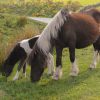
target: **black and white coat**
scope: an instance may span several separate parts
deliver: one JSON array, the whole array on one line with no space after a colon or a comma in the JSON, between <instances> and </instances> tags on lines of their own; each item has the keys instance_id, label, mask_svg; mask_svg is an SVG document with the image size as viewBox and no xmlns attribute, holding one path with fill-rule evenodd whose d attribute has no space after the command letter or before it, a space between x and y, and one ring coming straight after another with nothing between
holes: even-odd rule
<instances>
[{"instance_id":1,"label":"black and white coat","mask_svg":"<svg viewBox=\"0 0 100 100\"><path fill-rule=\"evenodd\" d=\"M13 69L15 64L19 61L19 62L16 74L13 79L13 80L17 80L19 77L19 72L21 69L22 67L23 69L23 73L25 76L26 78L26 65L28 56L31 52L34 45L36 41L39 37L41 35L38 35L32 38L23 40L17 43L9 55L5 61L3 65L3 71L6 73L7 77L9 76ZM44 65L48 67L48 74L50 74L48 75L53 74L54 70L54 61L53 57L51 53L49 53L46 61L46 65Z\"/></svg>"}]
</instances>

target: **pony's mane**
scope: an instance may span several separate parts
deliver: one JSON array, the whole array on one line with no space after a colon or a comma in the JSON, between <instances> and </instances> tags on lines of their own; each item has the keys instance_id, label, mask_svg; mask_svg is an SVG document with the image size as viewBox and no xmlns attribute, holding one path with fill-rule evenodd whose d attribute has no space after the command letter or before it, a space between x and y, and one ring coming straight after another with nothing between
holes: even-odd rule
<instances>
[{"instance_id":1,"label":"pony's mane","mask_svg":"<svg viewBox=\"0 0 100 100\"><path fill-rule=\"evenodd\" d=\"M58 35L59 34L57 34L59 30L60 30L62 25L63 25L65 20L66 20L66 16L63 15L61 11L63 10L60 10L53 18L49 24L48 22L48 24L44 29L39 38L37 41L37 45L40 50L45 54L47 54L49 51L51 47L51 46L50 42L51 38L56 39Z\"/></svg>"}]
</instances>

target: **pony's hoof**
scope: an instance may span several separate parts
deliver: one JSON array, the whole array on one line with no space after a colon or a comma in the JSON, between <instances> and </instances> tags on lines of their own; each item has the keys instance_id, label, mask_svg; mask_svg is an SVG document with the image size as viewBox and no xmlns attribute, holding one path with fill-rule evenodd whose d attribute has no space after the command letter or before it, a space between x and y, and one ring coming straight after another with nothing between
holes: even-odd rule
<instances>
[{"instance_id":1,"label":"pony's hoof","mask_svg":"<svg viewBox=\"0 0 100 100\"><path fill-rule=\"evenodd\" d=\"M61 78L62 76L62 72L61 70L60 74L54 74L52 78L53 80L57 80Z\"/></svg>"},{"instance_id":2,"label":"pony's hoof","mask_svg":"<svg viewBox=\"0 0 100 100\"><path fill-rule=\"evenodd\" d=\"M97 67L95 65L91 64L89 68L91 70L95 69Z\"/></svg>"},{"instance_id":3,"label":"pony's hoof","mask_svg":"<svg viewBox=\"0 0 100 100\"><path fill-rule=\"evenodd\" d=\"M18 78L13 78L13 82L14 81L18 80Z\"/></svg>"},{"instance_id":4,"label":"pony's hoof","mask_svg":"<svg viewBox=\"0 0 100 100\"><path fill-rule=\"evenodd\" d=\"M78 73L76 72L72 72L71 71L70 76L74 77L78 76Z\"/></svg>"},{"instance_id":5,"label":"pony's hoof","mask_svg":"<svg viewBox=\"0 0 100 100\"><path fill-rule=\"evenodd\" d=\"M53 75L53 79L56 80L57 80L62 77L62 69L58 67Z\"/></svg>"},{"instance_id":6,"label":"pony's hoof","mask_svg":"<svg viewBox=\"0 0 100 100\"><path fill-rule=\"evenodd\" d=\"M51 78L54 80L58 80L59 78L59 76L57 75L55 75Z\"/></svg>"},{"instance_id":7,"label":"pony's hoof","mask_svg":"<svg viewBox=\"0 0 100 100\"><path fill-rule=\"evenodd\" d=\"M26 73L23 73L23 75L26 79L27 76Z\"/></svg>"},{"instance_id":8,"label":"pony's hoof","mask_svg":"<svg viewBox=\"0 0 100 100\"><path fill-rule=\"evenodd\" d=\"M73 69L71 69L70 76L73 76L74 77L78 76L79 72L79 69L77 68Z\"/></svg>"},{"instance_id":9,"label":"pony's hoof","mask_svg":"<svg viewBox=\"0 0 100 100\"><path fill-rule=\"evenodd\" d=\"M89 67L89 70L94 70L96 68L93 68Z\"/></svg>"}]
</instances>

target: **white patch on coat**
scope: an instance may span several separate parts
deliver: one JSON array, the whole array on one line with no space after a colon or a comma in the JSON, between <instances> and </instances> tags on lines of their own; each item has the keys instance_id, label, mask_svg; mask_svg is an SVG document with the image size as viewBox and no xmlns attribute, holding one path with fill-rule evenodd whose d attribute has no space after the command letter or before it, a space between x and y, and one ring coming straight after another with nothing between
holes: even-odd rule
<instances>
[{"instance_id":1,"label":"white patch on coat","mask_svg":"<svg viewBox=\"0 0 100 100\"><path fill-rule=\"evenodd\" d=\"M93 59L91 64L90 65L90 69L92 69L96 68L98 57L98 51L94 51Z\"/></svg>"},{"instance_id":2,"label":"white patch on coat","mask_svg":"<svg viewBox=\"0 0 100 100\"><path fill-rule=\"evenodd\" d=\"M79 69L76 63L76 58L75 60L72 64L71 73L70 71L70 76L77 76L79 72Z\"/></svg>"},{"instance_id":3,"label":"white patch on coat","mask_svg":"<svg viewBox=\"0 0 100 100\"><path fill-rule=\"evenodd\" d=\"M32 50L29 45L29 41L28 43L29 39L26 39L20 42L20 47L22 47L28 55L30 54Z\"/></svg>"},{"instance_id":4,"label":"white patch on coat","mask_svg":"<svg viewBox=\"0 0 100 100\"><path fill-rule=\"evenodd\" d=\"M18 80L19 76L19 72L17 71L13 79L14 81L17 80Z\"/></svg>"},{"instance_id":5,"label":"white patch on coat","mask_svg":"<svg viewBox=\"0 0 100 100\"><path fill-rule=\"evenodd\" d=\"M52 56L49 52L47 60L48 74L49 75L53 75L53 74L55 70L54 65L54 61L53 54Z\"/></svg>"}]
</instances>

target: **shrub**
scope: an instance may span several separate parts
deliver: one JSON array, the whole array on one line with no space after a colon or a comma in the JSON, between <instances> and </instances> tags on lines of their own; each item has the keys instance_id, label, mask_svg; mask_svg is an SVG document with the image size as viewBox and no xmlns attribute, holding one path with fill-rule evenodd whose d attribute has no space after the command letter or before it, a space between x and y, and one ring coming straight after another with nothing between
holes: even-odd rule
<instances>
[{"instance_id":1,"label":"shrub","mask_svg":"<svg viewBox=\"0 0 100 100\"><path fill-rule=\"evenodd\" d=\"M27 23L27 18L24 16L23 16L19 17L19 19L17 21L17 26L20 27L24 27Z\"/></svg>"}]
</instances>

